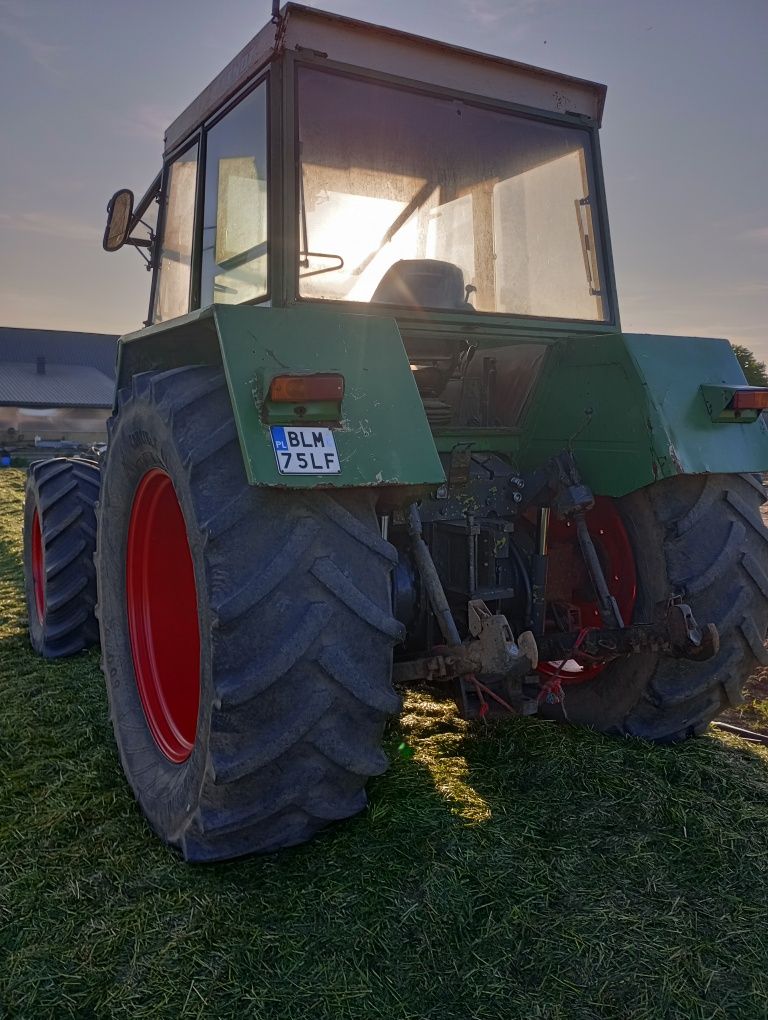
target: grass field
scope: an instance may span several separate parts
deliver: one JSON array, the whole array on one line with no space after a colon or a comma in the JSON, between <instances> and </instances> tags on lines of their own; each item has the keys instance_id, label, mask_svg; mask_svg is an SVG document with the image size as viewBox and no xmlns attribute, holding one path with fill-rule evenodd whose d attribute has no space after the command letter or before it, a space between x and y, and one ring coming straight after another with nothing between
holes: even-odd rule
<instances>
[{"instance_id":1,"label":"grass field","mask_svg":"<svg viewBox=\"0 0 768 1020\"><path fill-rule=\"evenodd\" d=\"M26 641L20 558L22 472L0 474L0 1016L9 1018L86 1017L250 1017L288 1020L530 1018L649 1018L763 1018L768 1016L768 752L719 733L672 749L658 749L525 719L496 727L462 723L446 705L415 694L387 740L393 768L371 786L370 811L301 849L212 867L187 867L153 838L136 808L117 761L96 652L54 664L35 659ZM397 753L402 741L414 749L413 758Z\"/></svg>"}]
</instances>

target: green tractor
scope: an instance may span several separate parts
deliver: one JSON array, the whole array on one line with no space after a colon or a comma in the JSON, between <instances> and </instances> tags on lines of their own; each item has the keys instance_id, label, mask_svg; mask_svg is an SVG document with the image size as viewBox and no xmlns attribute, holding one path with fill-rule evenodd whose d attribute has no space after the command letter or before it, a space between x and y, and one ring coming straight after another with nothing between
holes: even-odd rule
<instances>
[{"instance_id":1,"label":"green tractor","mask_svg":"<svg viewBox=\"0 0 768 1020\"><path fill-rule=\"evenodd\" d=\"M153 273L147 328L121 338L107 452L99 465L76 459L42 461L30 470L25 513L25 567L32 646L47 658L70 654L100 640L112 721L125 774L153 830L193 862L293 846L364 807L366 781L388 767L381 745L385 722L401 707L395 685L440 685L468 718L534 715L666 744L699 734L739 693L757 663L768 663L768 536L759 511L765 495L757 473L768 468L767 389L749 387L726 340L625 334L620 329L598 139L605 89L600 85L288 3L167 129L163 169L139 202L125 189L110 201L104 248L137 247Z\"/></svg>"}]
</instances>

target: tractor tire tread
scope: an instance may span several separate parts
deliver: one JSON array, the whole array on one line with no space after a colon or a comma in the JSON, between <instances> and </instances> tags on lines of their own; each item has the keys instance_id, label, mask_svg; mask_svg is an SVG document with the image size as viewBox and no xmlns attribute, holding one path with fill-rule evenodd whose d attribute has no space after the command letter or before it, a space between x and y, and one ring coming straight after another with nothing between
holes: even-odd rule
<instances>
[{"instance_id":1,"label":"tractor tire tread","mask_svg":"<svg viewBox=\"0 0 768 1020\"><path fill-rule=\"evenodd\" d=\"M176 450L195 521L187 521L190 543L204 562L208 610L201 613L201 643L210 657L211 689L204 738L190 811L166 805L176 794L175 780L149 757L142 716L126 717L113 707L113 720L123 763L138 799L158 834L191 861L219 860L301 844L327 825L361 811L366 805L365 782L388 767L381 745L386 718L400 706L391 682L392 646L404 633L391 611L389 575L398 555L379 534L374 491L306 494L250 487L246 477L223 372L209 366L192 366L140 381L120 395L118 413L110 428L113 444L121 445L121 418L148 414ZM100 612L102 629L114 619L114 608ZM115 667L105 646L104 673ZM99 573L108 571L98 552ZM108 462L104 489L111 485Z\"/></svg>"},{"instance_id":2,"label":"tractor tire tread","mask_svg":"<svg viewBox=\"0 0 768 1020\"><path fill-rule=\"evenodd\" d=\"M721 710L738 702L742 683L758 665L768 665L765 637L768 632L768 574L767 530L759 510L766 497L750 476L709 475L697 496L695 478L679 478L661 484L675 483L677 503L685 490L692 492L691 507L676 519L666 521L673 537L664 545L669 577L685 601L690 603L700 624L715 623L721 635L721 649L712 659L700 663L660 657L652 678L643 696L627 715L622 728L624 733L663 743L674 742L701 733Z\"/></svg>"},{"instance_id":3,"label":"tractor tire tread","mask_svg":"<svg viewBox=\"0 0 768 1020\"><path fill-rule=\"evenodd\" d=\"M240 669L221 676L215 686L220 707L232 708L246 703L267 690L283 676L306 655L312 645L319 640L332 615L326 603L317 602L309 605L301 628L295 627L292 619L284 633L275 635L276 649L259 662L258 669L254 667L244 674Z\"/></svg>"},{"instance_id":4,"label":"tractor tire tread","mask_svg":"<svg viewBox=\"0 0 768 1020\"><path fill-rule=\"evenodd\" d=\"M71 655L98 643L98 627L94 612L97 595L95 570L93 561L96 530L95 511L100 485L100 471L97 464L76 458L54 458L34 463L28 471L25 510L25 583L30 624L30 639L36 652L46 658L57 658ZM39 516L44 553L45 609L42 622L37 616L31 568L31 530L35 508Z\"/></svg>"}]
</instances>

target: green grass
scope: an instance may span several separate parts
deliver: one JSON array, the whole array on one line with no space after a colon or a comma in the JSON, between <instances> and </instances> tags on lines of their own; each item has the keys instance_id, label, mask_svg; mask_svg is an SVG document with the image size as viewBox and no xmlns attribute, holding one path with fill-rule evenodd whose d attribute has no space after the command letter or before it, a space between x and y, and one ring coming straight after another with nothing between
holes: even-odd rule
<instances>
[{"instance_id":1,"label":"green grass","mask_svg":"<svg viewBox=\"0 0 768 1020\"><path fill-rule=\"evenodd\" d=\"M730 709L721 717L732 724L740 727L768 735L768 669L762 668L751 677L745 689L745 700L741 705Z\"/></svg>"},{"instance_id":2,"label":"green grass","mask_svg":"<svg viewBox=\"0 0 768 1020\"><path fill-rule=\"evenodd\" d=\"M525 719L495 727L463 723L448 706L421 694L409 696L404 717L387 737L393 768L371 786L370 811L298 850L216 866L187 867L151 836L123 780L109 727L97 652L54 664L34 658L27 643L19 559L23 474L8 470L0 475L0 1016L28 1018L61 1017L246 1017L309 1020L457 1018L617 1018L755 1018L768 1016L768 753L722 734L665 750ZM397 753L402 741L416 751L412 758Z\"/></svg>"}]
</instances>

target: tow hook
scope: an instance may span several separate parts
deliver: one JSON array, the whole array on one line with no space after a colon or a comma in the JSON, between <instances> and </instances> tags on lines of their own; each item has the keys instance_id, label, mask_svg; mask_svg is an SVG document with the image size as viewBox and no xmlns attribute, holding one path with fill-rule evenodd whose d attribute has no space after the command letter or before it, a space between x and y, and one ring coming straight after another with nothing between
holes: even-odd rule
<instances>
[{"instance_id":1,"label":"tow hook","mask_svg":"<svg viewBox=\"0 0 768 1020\"><path fill-rule=\"evenodd\" d=\"M507 618L502 614L493 614L481 599L468 602L469 638L460 644L438 647L432 656L398 663L394 665L394 679L403 683L421 679L432 681L449 681L472 676L483 676L489 679L523 678L537 668L539 658L536 640L530 631L523 632L515 639Z\"/></svg>"},{"instance_id":2,"label":"tow hook","mask_svg":"<svg viewBox=\"0 0 768 1020\"><path fill-rule=\"evenodd\" d=\"M478 667L475 671L491 676L524 675L536 669L538 662L538 650L534 635L529 631L522 632L515 641L510 625L503 614L492 614L483 600L475 599L468 602L468 623L471 636L477 639L477 651ZM471 644L465 647L471 648Z\"/></svg>"}]
</instances>

